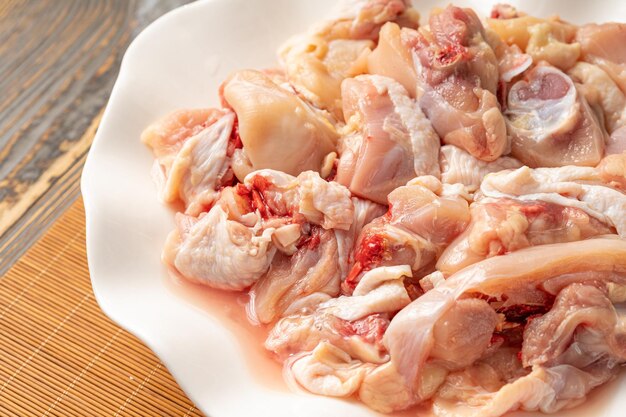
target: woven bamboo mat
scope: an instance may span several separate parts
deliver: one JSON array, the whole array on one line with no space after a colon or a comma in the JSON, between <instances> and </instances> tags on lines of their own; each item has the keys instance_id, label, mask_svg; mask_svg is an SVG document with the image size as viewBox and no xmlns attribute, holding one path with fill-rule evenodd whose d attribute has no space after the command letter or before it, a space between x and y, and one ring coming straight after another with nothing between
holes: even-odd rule
<instances>
[{"instance_id":1,"label":"woven bamboo mat","mask_svg":"<svg viewBox=\"0 0 626 417\"><path fill-rule=\"evenodd\" d=\"M133 336L116 326L100 311L92 292L87 265L85 243L85 225L83 204L80 198L68 211L0 280L0 416L201 416L153 353Z\"/></svg>"}]
</instances>

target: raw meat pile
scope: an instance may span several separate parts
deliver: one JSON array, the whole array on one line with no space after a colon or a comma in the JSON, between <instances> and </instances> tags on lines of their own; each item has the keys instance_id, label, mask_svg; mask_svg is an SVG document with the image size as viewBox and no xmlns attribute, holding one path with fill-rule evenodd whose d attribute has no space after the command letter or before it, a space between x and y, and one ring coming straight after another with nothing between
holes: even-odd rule
<instances>
[{"instance_id":1,"label":"raw meat pile","mask_svg":"<svg viewBox=\"0 0 626 417\"><path fill-rule=\"evenodd\" d=\"M495 5L490 18L481 21L472 10L451 6L433 11L423 26L408 0L359 0L346 3L337 16L288 41L279 51L280 69L236 71L220 87L221 108L180 110L149 126L141 136L157 158L153 169L162 200L177 208L176 227L165 242L164 263L178 276L219 289L248 292L250 319L269 330L265 346L283 364L291 381L314 394L356 398L375 410L387 413L425 403L439 416L498 416L517 409L550 413L582 403L591 390L615 377L626 360L626 315L618 309L626 296L626 24L610 23L575 26L557 18L537 19L507 5Z\"/></svg>"}]
</instances>

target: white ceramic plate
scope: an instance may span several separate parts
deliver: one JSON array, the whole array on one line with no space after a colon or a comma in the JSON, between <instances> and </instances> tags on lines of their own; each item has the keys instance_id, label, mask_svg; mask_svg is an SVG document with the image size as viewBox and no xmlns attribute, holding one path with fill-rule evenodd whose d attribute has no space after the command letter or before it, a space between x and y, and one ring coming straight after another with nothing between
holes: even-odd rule
<instances>
[{"instance_id":1,"label":"white ceramic plate","mask_svg":"<svg viewBox=\"0 0 626 417\"><path fill-rule=\"evenodd\" d=\"M234 335L209 313L171 290L160 260L161 247L168 232L173 229L173 213L159 202L149 174L153 159L151 153L139 141L140 132L151 122L177 108L217 106L217 87L231 71L243 68L259 68L275 66L275 50L287 38L326 16L334 0L205 0L178 9L159 19L142 32L129 48L84 169L82 187L87 217L87 244L89 265L94 292L101 307L108 316L148 344L165 364L184 390L201 410L211 417L343 416L364 417L376 414L356 403L273 389L254 377L251 361L242 359L244 350ZM578 23L626 18L626 2L618 0L591 3L586 0L522 0L522 9L533 14L546 16L554 13ZM619 417L626 406L626 377L592 397L594 415ZM483 16L489 12L491 2L475 0L454 2L474 7ZM435 4L449 2L423 1L416 5L424 17ZM574 413L581 416L590 413L588 408Z\"/></svg>"}]
</instances>

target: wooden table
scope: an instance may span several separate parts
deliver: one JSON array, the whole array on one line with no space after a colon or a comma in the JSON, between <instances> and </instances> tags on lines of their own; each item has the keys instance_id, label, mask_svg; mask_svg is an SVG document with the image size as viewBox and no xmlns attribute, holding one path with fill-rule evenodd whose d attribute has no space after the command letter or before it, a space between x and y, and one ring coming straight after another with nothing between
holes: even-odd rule
<instances>
[{"instance_id":1,"label":"wooden table","mask_svg":"<svg viewBox=\"0 0 626 417\"><path fill-rule=\"evenodd\" d=\"M111 415L180 416L201 415L173 380L165 368L143 344L107 319L99 309L91 291L85 254L84 213L80 196L79 181L84 161L119 69L120 61L127 46L143 27L165 12L186 2L182 0L0 0L0 416L96 416Z\"/></svg>"}]
</instances>

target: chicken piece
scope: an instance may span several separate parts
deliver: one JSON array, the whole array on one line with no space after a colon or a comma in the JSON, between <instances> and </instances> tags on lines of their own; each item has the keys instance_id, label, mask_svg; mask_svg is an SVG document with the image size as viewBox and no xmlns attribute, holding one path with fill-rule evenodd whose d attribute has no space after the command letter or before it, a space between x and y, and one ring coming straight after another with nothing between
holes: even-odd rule
<instances>
[{"instance_id":1,"label":"chicken piece","mask_svg":"<svg viewBox=\"0 0 626 417\"><path fill-rule=\"evenodd\" d=\"M177 229L170 233L164 248L163 257L164 262L177 273L187 279L220 289L233 290L243 290L258 280L268 269L276 251L271 244L272 228L265 229L260 233L255 233L255 228L247 227L233 220L229 220L227 214L220 205L215 205L210 211L198 219L180 214L177 215Z\"/></svg>"},{"instance_id":2,"label":"chicken piece","mask_svg":"<svg viewBox=\"0 0 626 417\"><path fill-rule=\"evenodd\" d=\"M162 191L162 197L165 202L174 203L180 199L184 204L186 214L197 215L204 211L212 205L219 195L218 191L222 186L231 184L233 179L233 173L230 167L231 158L227 155L235 118L233 113L229 113L201 132L185 141L173 162L165 181L165 185Z\"/></svg>"},{"instance_id":3,"label":"chicken piece","mask_svg":"<svg viewBox=\"0 0 626 417\"><path fill-rule=\"evenodd\" d=\"M493 257L466 268L451 276L442 284L425 293L402 310L394 317L385 333L383 341L390 353L392 362L412 388L413 404L426 398L419 396L420 375L425 363L433 354L435 328L448 311L461 300L479 293L483 299L505 300L510 304L526 304L536 302L538 296L547 291L544 284L559 277L568 278L548 285L550 293L556 294L573 282L583 282L588 279L597 283L626 282L626 241L607 238L597 238L588 240L526 248L503 257ZM468 333L474 331L471 326L466 329Z\"/></svg>"},{"instance_id":4,"label":"chicken piece","mask_svg":"<svg viewBox=\"0 0 626 417\"><path fill-rule=\"evenodd\" d=\"M193 110L179 110L154 123L144 130L141 138L144 143L151 147L156 158L153 170L153 177L159 189L160 198L166 203L183 202L187 214L196 216L210 207L218 195L218 189L232 183L233 174L230 168L233 126L235 121L233 112L214 109L197 109Z\"/></svg>"},{"instance_id":5,"label":"chicken piece","mask_svg":"<svg viewBox=\"0 0 626 417\"><path fill-rule=\"evenodd\" d=\"M342 274L342 282L346 278L354 262L354 248L356 240L364 227L376 218L381 216L387 211L387 207L367 200L360 199L356 197L352 197L352 201L354 209L354 217L350 229L346 231L335 229L335 234L338 246L338 260Z\"/></svg>"},{"instance_id":6,"label":"chicken piece","mask_svg":"<svg viewBox=\"0 0 626 417\"><path fill-rule=\"evenodd\" d=\"M609 134L622 127L626 126L626 95L619 88L609 75L598 66L583 62L579 62L567 73L575 81L582 84L582 91L586 99L591 106L599 106L602 110L602 118Z\"/></svg>"},{"instance_id":7,"label":"chicken piece","mask_svg":"<svg viewBox=\"0 0 626 417\"><path fill-rule=\"evenodd\" d=\"M376 268L365 273L354 290L351 296L342 296L328 300L320 305L320 309L341 319L349 321L354 321L376 313L394 313L400 310L411 302L403 283L403 279L412 275L411 269L407 264L398 266Z\"/></svg>"},{"instance_id":8,"label":"chicken piece","mask_svg":"<svg viewBox=\"0 0 626 417\"><path fill-rule=\"evenodd\" d=\"M414 48L416 71L418 75L417 94L421 107L444 143L458 146L481 160L492 161L508 151L508 143L505 124L495 95L498 81L498 63L495 53L487 41L485 31L479 19L472 10L448 6L445 10L431 14L429 21L429 28L420 28Z\"/></svg>"},{"instance_id":9,"label":"chicken piece","mask_svg":"<svg viewBox=\"0 0 626 417\"><path fill-rule=\"evenodd\" d=\"M395 22L401 26L406 27L417 28L419 21L419 13L411 7L411 2L407 0L344 0L338 4L339 8L333 19L323 23L313 31L329 39L368 39L377 41L381 27L388 22Z\"/></svg>"},{"instance_id":10,"label":"chicken piece","mask_svg":"<svg viewBox=\"0 0 626 417\"><path fill-rule=\"evenodd\" d=\"M342 92L345 116L349 120L348 124L358 129L358 137L349 136L352 143L343 150L337 169L337 182L346 185L355 195L385 204L388 193L418 175L439 175L438 157L439 139L415 101L411 100L402 86L389 78L373 75L363 75L352 79L346 79L342 85Z\"/></svg>"},{"instance_id":11,"label":"chicken piece","mask_svg":"<svg viewBox=\"0 0 626 417\"><path fill-rule=\"evenodd\" d=\"M440 155L441 179L443 183L451 184L462 183L470 193L478 190L483 179L487 174L504 170L518 168L523 165L515 158L503 156L491 162L482 161L474 157L460 148L452 145L441 146Z\"/></svg>"},{"instance_id":12,"label":"chicken piece","mask_svg":"<svg viewBox=\"0 0 626 417\"><path fill-rule=\"evenodd\" d=\"M582 370L569 365L562 365L550 368L536 367L530 374L505 385L495 392L491 392L481 386L482 382L466 376L455 381L457 385L455 395L449 395L447 399L438 395L433 404L434 415L442 417L454 416L473 417L499 417L511 411L517 410L530 411L539 411L545 413L552 413L578 405L584 401L587 393L592 389L610 380L615 374L616 370L603 363L588 370Z\"/></svg>"},{"instance_id":13,"label":"chicken piece","mask_svg":"<svg viewBox=\"0 0 626 417\"><path fill-rule=\"evenodd\" d=\"M307 222L321 226L325 229L332 229L349 230L353 219L354 207L348 190L343 186L335 182L328 182L322 179L315 171L305 171L296 177L277 171L265 169L253 172L245 178L244 183L254 194L254 199L262 203L258 208L265 217L276 216L302 217Z\"/></svg>"},{"instance_id":14,"label":"chicken piece","mask_svg":"<svg viewBox=\"0 0 626 417\"><path fill-rule=\"evenodd\" d=\"M346 321L323 311L316 311L308 315L297 314L281 318L270 331L264 345L266 349L274 353L277 359L282 361L295 354L306 351L311 351L322 341L327 342L349 354L353 358L363 362L379 364L389 361L389 356L381 341L384 333L389 323L389 319L383 315L375 314L353 321Z\"/></svg>"},{"instance_id":15,"label":"chicken piece","mask_svg":"<svg viewBox=\"0 0 626 417\"><path fill-rule=\"evenodd\" d=\"M532 66L533 60L532 56L523 52L517 45L507 45L503 44L500 53L495 47L494 50L498 59L499 76L501 81L508 83Z\"/></svg>"},{"instance_id":16,"label":"chicken piece","mask_svg":"<svg viewBox=\"0 0 626 417\"><path fill-rule=\"evenodd\" d=\"M371 371L364 377L358 393L359 399L369 407L381 413L391 413L398 410L403 410L413 405L412 394L411 390L392 362L388 362L379 366L375 369Z\"/></svg>"},{"instance_id":17,"label":"chicken piece","mask_svg":"<svg viewBox=\"0 0 626 417\"><path fill-rule=\"evenodd\" d=\"M626 209L626 194L609 186L616 183L618 170L608 170L608 166L600 169L584 167L567 166L559 168L540 168L534 169L523 167L513 171L506 171L490 174L486 177L481 185L481 191L484 196L496 198L505 197L526 201L541 201L579 209L598 220L606 225L614 227L621 237L626 236L626 219L623 214ZM602 183L603 177L611 182L610 184Z\"/></svg>"},{"instance_id":18,"label":"chicken piece","mask_svg":"<svg viewBox=\"0 0 626 417\"><path fill-rule=\"evenodd\" d=\"M550 17L546 19L532 16L519 12L513 6L498 7L501 5L495 5L492 11L491 17L486 20L487 26L498 34L501 39L510 45L514 44L524 51L526 51L532 36L534 27L538 25L549 25L549 33L552 38L566 44L572 43L576 37L577 27L568 23L562 21L556 16Z\"/></svg>"},{"instance_id":19,"label":"chicken piece","mask_svg":"<svg viewBox=\"0 0 626 417\"><path fill-rule=\"evenodd\" d=\"M524 346L520 355L529 354L534 363L531 370L523 367L517 356L518 349L508 349L512 362L504 369L490 358L460 372L450 374L436 396L433 406L436 415L499 416L508 411L518 409L551 413L582 403L589 391L613 378L617 371L618 365L626 359L624 347L626 334L622 324L623 318L617 316L604 291L597 287L598 281L589 285L573 284L562 289L550 312L541 317L531 319L525 329ZM500 349L495 354L506 352Z\"/></svg>"},{"instance_id":20,"label":"chicken piece","mask_svg":"<svg viewBox=\"0 0 626 417\"><path fill-rule=\"evenodd\" d=\"M368 55L367 60L368 73L389 77L400 83L406 90L412 98L416 97L417 76L411 50L417 41L418 35L416 31L408 28L400 28L397 24L389 22L381 28L379 41L372 53Z\"/></svg>"},{"instance_id":21,"label":"chicken piece","mask_svg":"<svg viewBox=\"0 0 626 417\"><path fill-rule=\"evenodd\" d=\"M448 276L467 266L489 257L506 254L530 246L583 240L595 236L611 233L611 228L579 209L541 201L522 201L504 198L485 198L471 205L470 208L472 221L466 230L445 249L437 263L437 269Z\"/></svg>"},{"instance_id":22,"label":"chicken piece","mask_svg":"<svg viewBox=\"0 0 626 417\"><path fill-rule=\"evenodd\" d=\"M271 323L284 314L296 301L314 294L325 294L331 297L335 297L339 294L341 273L338 263L336 238L332 231L324 231L320 228L315 228L293 255L289 256L281 254L276 255L267 273L257 281L250 291L249 313L260 323ZM308 308L314 307L309 303Z\"/></svg>"},{"instance_id":23,"label":"chicken piece","mask_svg":"<svg viewBox=\"0 0 626 417\"><path fill-rule=\"evenodd\" d=\"M354 253L355 262L348 276L342 285L344 293L351 294L364 272L379 266L410 265L415 282L433 270L436 258L449 243L462 232L469 221L469 212L466 200L460 197L442 197L422 185L408 185L394 190L389 196L390 211L386 215L375 220L364 227L357 241ZM436 178L430 177L435 182L441 185Z\"/></svg>"},{"instance_id":24,"label":"chicken piece","mask_svg":"<svg viewBox=\"0 0 626 417\"><path fill-rule=\"evenodd\" d=\"M343 121L341 97L341 83L345 78L355 76L366 72L366 58L374 47L374 42L370 40L351 40L341 39L329 41L317 35L305 35L291 39L279 50L279 56L286 71L291 85L309 102L321 109L328 110L336 120Z\"/></svg>"},{"instance_id":25,"label":"chicken piece","mask_svg":"<svg viewBox=\"0 0 626 417\"><path fill-rule=\"evenodd\" d=\"M432 331L433 343L430 358L438 364L443 365L448 371L463 368L472 364L482 356L490 344L495 327L498 321L497 314L486 301L478 299L463 299L458 301L445 312L433 327Z\"/></svg>"},{"instance_id":26,"label":"chicken piece","mask_svg":"<svg viewBox=\"0 0 626 417\"><path fill-rule=\"evenodd\" d=\"M581 46L578 42L569 43L565 33L557 27L550 23L546 22L527 27L530 35L526 49L526 53L530 55L534 62L545 61L554 66L564 71L568 70L576 63L580 56L581 52Z\"/></svg>"},{"instance_id":27,"label":"chicken piece","mask_svg":"<svg viewBox=\"0 0 626 417\"><path fill-rule=\"evenodd\" d=\"M581 44L582 54L583 60L599 66L609 75L626 95L626 24L622 23L606 23L602 24L588 24L579 28L575 40Z\"/></svg>"},{"instance_id":28,"label":"chicken piece","mask_svg":"<svg viewBox=\"0 0 626 417\"><path fill-rule=\"evenodd\" d=\"M338 136L331 123L311 108L293 93L276 85L267 75L257 71L243 70L232 74L224 83L221 90L224 103L233 109L237 115L239 132L245 154L254 170L269 168L295 175L308 170L320 172L325 157L335 149Z\"/></svg>"},{"instance_id":29,"label":"chicken piece","mask_svg":"<svg viewBox=\"0 0 626 417\"><path fill-rule=\"evenodd\" d=\"M158 162L163 168L167 174L177 154L183 146L184 142L190 138L195 136L217 121L229 112L219 109L187 109L183 110L178 110L170 114L147 127L141 134L141 141L151 148Z\"/></svg>"},{"instance_id":30,"label":"chicken piece","mask_svg":"<svg viewBox=\"0 0 626 417\"><path fill-rule=\"evenodd\" d=\"M582 94L578 91L570 78L554 67L541 65L527 73L525 79L517 82L511 88L508 95L507 124L512 140L511 154L523 163L532 167L541 166L549 167L570 165L595 166L603 156L606 137L604 132Z\"/></svg>"},{"instance_id":31,"label":"chicken piece","mask_svg":"<svg viewBox=\"0 0 626 417\"><path fill-rule=\"evenodd\" d=\"M419 15L409 6L409 2L401 0L360 0L342 3L343 8L335 18L313 28L308 33L291 38L279 51L279 55L291 85L314 106L330 111L336 121L343 121L341 97L341 83L346 78L366 73L368 57L376 43L381 26L388 22L395 22L412 27L417 27Z\"/></svg>"},{"instance_id":32,"label":"chicken piece","mask_svg":"<svg viewBox=\"0 0 626 417\"><path fill-rule=\"evenodd\" d=\"M565 288L559 293L551 310L543 316L530 320L524 330L524 342L522 347L521 356L524 366L549 365L558 364L559 357L567 350L574 338L575 333L582 325L587 331L591 329L605 338L605 344L616 346L618 342L615 338L614 330L618 320L617 312L608 298L605 290L593 285L575 284ZM626 352L625 348L609 350L611 351Z\"/></svg>"},{"instance_id":33,"label":"chicken piece","mask_svg":"<svg viewBox=\"0 0 626 417\"><path fill-rule=\"evenodd\" d=\"M351 359L349 354L326 342L320 342L311 353L296 356L293 360L289 360L286 368L300 386L315 394L338 397L347 397L355 393L359 388L367 372L376 366Z\"/></svg>"},{"instance_id":34,"label":"chicken piece","mask_svg":"<svg viewBox=\"0 0 626 417\"><path fill-rule=\"evenodd\" d=\"M403 285L403 277L412 274L409 266L397 266L387 268L378 268L371 271L366 275L355 291L353 296L344 296L330 299L318 305L317 309L309 314L300 314L282 318L271 331L266 342L266 348L276 353L280 359L297 352L311 350L321 341L326 341L348 353L353 358L372 363L384 363L389 359L380 341L389 321L386 315L395 313L408 304L410 299Z\"/></svg>"}]
</instances>

